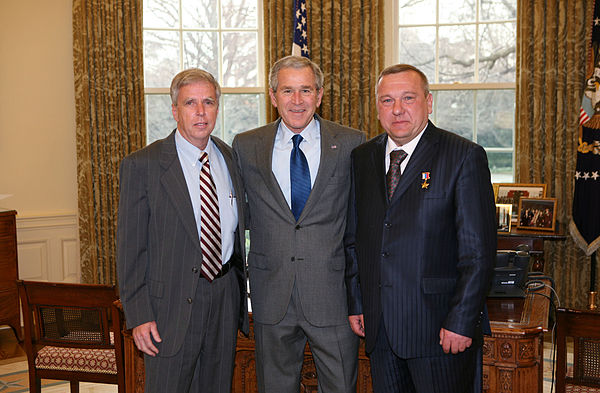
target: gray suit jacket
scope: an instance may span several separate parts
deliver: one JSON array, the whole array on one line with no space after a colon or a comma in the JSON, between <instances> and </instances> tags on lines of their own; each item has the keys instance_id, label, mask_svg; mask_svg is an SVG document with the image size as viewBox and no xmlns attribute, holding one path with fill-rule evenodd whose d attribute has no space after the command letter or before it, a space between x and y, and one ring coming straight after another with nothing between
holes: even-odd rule
<instances>
[{"instance_id":1,"label":"gray suit jacket","mask_svg":"<svg viewBox=\"0 0 600 393\"><path fill-rule=\"evenodd\" d=\"M156 344L162 357L175 354L181 346L189 324L192 305L188 300L194 298L199 280L203 280L200 273L202 254L192 205L185 179L176 150L174 132L166 138L158 141L128 156L122 161L120 171L120 194L117 235L117 264L120 294L128 327L134 327L155 320L163 342ZM228 274L238 274L241 286L245 288L244 231L239 229L244 227L244 203L237 203L239 221L235 253L239 255L238 267ZM230 147L217 138L211 137L225 159L232 181L236 195L243 195L243 188ZM240 327L247 332L248 321L246 290L241 291Z\"/></svg>"},{"instance_id":2,"label":"gray suit jacket","mask_svg":"<svg viewBox=\"0 0 600 393\"><path fill-rule=\"evenodd\" d=\"M347 303L345 295L344 273L345 263L343 241L350 188L350 151L365 140L365 135L359 131L316 117L320 123L321 137L321 155L319 169L312 191L301 215L296 222L272 171L272 153L276 134L280 120L262 127L237 135L233 144L246 191L249 211L250 247L248 259L253 318L258 322L265 324L276 324L284 317L294 285L298 288L302 309L307 320L315 326L328 326L347 322Z\"/></svg>"}]
</instances>

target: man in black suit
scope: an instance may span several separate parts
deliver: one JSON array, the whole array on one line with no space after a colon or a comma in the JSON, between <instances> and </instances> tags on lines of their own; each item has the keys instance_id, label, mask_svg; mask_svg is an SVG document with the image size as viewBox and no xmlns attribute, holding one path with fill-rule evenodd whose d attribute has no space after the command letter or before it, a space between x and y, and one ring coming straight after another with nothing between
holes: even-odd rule
<instances>
[{"instance_id":1,"label":"man in black suit","mask_svg":"<svg viewBox=\"0 0 600 393\"><path fill-rule=\"evenodd\" d=\"M382 70L376 88L378 116L385 133L356 148L352 153L353 175L353 200L351 204L346 238L347 278L350 323L355 333L366 338L366 350L370 355L374 392L435 392L462 393L481 390L481 348L483 341L480 321L492 273L496 250L495 208L486 155L482 147L455 134L437 128L427 119L433 108L426 75L410 65L395 65Z\"/></svg>"},{"instance_id":2,"label":"man in black suit","mask_svg":"<svg viewBox=\"0 0 600 393\"><path fill-rule=\"evenodd\" d=\"M188 69L177 74L171 84L172 113L178 127L170 135L126 157L120 166L120 195L117 238L117 264L120 294L128 327L132 327L135 344L145 355L145 392L180 392L231 393L231 388L238 326L247 333L248 324L244 253L244 203L238 203L236 197L244 193L231 148L211 134L216 123L221 89L211 74L200 69Z\"/></svg>"}]
</instances>

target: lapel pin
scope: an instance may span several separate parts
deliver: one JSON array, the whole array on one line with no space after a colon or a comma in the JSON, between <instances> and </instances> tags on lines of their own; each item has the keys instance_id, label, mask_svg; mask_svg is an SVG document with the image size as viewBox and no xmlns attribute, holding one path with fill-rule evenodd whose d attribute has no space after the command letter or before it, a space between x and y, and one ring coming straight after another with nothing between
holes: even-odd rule
<instances>
[{"instance_id":1,"label":"lapel pin","mask_svg":"<svg viewBox=\"0 0 600 393\"><path fill-rule=\"evenodd\" d=\"M429 185L428 181L430 180L430 172L422 172L422 179L423 181L421 185L422 189L428 189Z\"/></svg>"},{"instance_id":2,"label":"lapel pin","mask_svg":"<svg viewBox=\"0 0 600 393\"><path fill-rule=\"evenodd\" d=\"M336 149L337 147L337 145L333 144L335 145L331 145L331 149Z\"/></svg>"}]
</instances>

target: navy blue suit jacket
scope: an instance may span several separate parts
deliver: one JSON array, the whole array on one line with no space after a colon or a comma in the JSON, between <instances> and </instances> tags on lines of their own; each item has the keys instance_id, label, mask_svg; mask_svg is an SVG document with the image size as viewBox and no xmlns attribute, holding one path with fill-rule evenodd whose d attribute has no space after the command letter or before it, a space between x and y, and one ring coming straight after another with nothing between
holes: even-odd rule
<instances>
[{"instance_id":1,"label":"navy blue suit jacket","mask_svg":"<svg viewBox=\"0 0 600 393\"><path fill-rule=\"evenodd\" d=\"M352 154L353 192L345 240L347 263L346 281L348 293L349 315L364 314L367 353L373 349L380 322L384 324L393 350L399 356L405 358L442 355L442 349L439 343L439 330L443 328L473 338L481 335L480 320L491 278L497 247L494 198L486 154L482 147L455 134L436 128L430 121L409 161L391 200L387 199L385 175L385 148L388 135L382 134L355 149ZM425 174L429 174L428 187L423 186Z\"/></svg>"}]
</instances>

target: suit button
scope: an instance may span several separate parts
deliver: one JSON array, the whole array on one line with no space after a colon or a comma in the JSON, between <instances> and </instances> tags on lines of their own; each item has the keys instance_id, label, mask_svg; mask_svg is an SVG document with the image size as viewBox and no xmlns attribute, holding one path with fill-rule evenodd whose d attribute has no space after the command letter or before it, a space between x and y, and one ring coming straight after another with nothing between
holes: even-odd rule
<instances>
[{"instance_id":1,"label":"suit button","mask_svg":"<svg viewBox=\"0 0 600 393\"><path fill-rule=\"evenodd\" d=\"M380 255L384 258L386 258L390 255L386 252L384 252Z\"/></svg>"},{"instance_id":2,"label":"suit button","mask_svg":"<svg viewBox=\"0 0 600 393\"><path fill-rule=\"evenodd\" d=\"M193 299L191 298L187 298L187 301L190 305L193 301Z\"/></svg>"},{"instance_id":3,"label":"suit button","mask_svg":"<svg viewBox=\"0 0 600 393\"><path fill-rule=\"evenodd\" d=\"M384 225L385 228L388 229L392 226L392 224L388 222L385 222Z\"/></svg>"},{"instance_id":4,"label":"suit button","mask_svg":"<svg viewBox=\"0 0 600 393\"><path fill-rule=\"evenodd\" d=\"M291 257L291 261L294 262L295 261L295 257Z\"/></svg>"},{"instance_id":5,"label":"suit button","mask_svg":"<svg viewBox=\"0 0 600 393\"><path fill-rule=\"evenodd\" d=\"M295 230L299 230L301 228L300 225L296 225L295 228Z\"/></svg>"},{"instance_id":6,"label":"suit button","mask_svg":"<svg viewBox=\"0 0 600 393\"><path fill-rule=\"evenodd\" d=\"M194 273L197 273L198 272L198 268L194 266L192 269L193 274Z\"/></svg>"}]
</instances>

